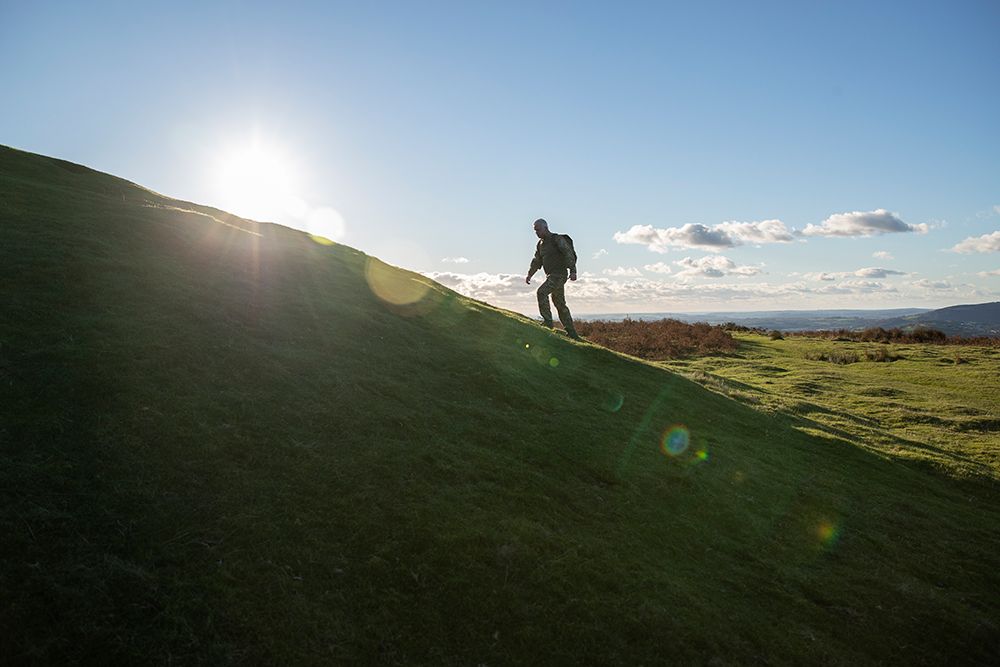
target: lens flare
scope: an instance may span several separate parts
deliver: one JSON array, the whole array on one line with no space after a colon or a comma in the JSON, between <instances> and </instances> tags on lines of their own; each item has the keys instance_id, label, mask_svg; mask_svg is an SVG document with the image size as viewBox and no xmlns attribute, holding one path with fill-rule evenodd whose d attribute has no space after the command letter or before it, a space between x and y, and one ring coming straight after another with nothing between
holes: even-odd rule
<instances>
[{"instance_id":1,"label":"lens flare","mask_svg":"<svg viewBox=\"0 0 1000 667\"><path fill-rule=\"evenodd\" d=\"M821 545L825 548L830 548L835 545L840 534L840 528L834 522L827 520L822 520L816 528L816 534L820 541Z\"/></svg>"},{"instance_id":2,"label":"lens flare","mask_svg":"<svg viewBox=\"0 0 1000 667\"><path fill-rule=\"evenodd\" d=\"M323 245L331 245L341 239L345 233L345 223L342 215L334 209L329 207L320 207L308 212L304 227L306 231L314 241Z\"/></svg>"},{"instance_id":3,"label":"lens flare","mask_svg":"<svg viewBox=\"0 0 1000 667\"><path fill-rule=\"evenodd\" d=\"M554 368L558 366L559 364L559 360L555 357L553 357L549 359L549 363L550 367Z\"/></svg>"},{"instance_id":4,"label":"lens flare","mask_svg":"<svg viewBox=\"0 0 1000 667\"><path fill-rule=\"evenodd\" d=\"M407 271L393 267L373 258L368 258L365 269L365 277L372 292L383 301L390 305L397 306L404 306L416 303L424 298L430 288L428 284L423 282L414 275Z\"/></svg>"},{"instance_id":5,"label":"lens flare","mask_svg":"<svg viewBox=\"0 0 1000 667\"><path fill-rule=\"evenodd\" d=\"M606 393L602 402L602 408L610 412L616 412L620 410L624 403L624 397L620 392L610 391Z\"/></svg>"},{"instance_id":6,"label":"lens flare","mask_svg":"<svg viewBox=\"0 0 1000 667\"><path fill-rule=\"evenodd\" d=\"M690 443L690 434L688 429L683 425L678 424L669 428L663 435L661 442L661 451L666 455L674 457L679 455L686 451Z\"/></svg>"}]
</instances>

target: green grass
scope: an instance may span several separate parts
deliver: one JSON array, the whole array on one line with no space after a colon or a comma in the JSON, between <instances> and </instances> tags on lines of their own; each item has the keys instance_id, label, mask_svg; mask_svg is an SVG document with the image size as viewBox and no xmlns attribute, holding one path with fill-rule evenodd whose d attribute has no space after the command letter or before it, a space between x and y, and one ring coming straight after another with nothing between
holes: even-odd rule
<instances>
[{"instance_id":1,"label":"green grass","mask_svg":"<svg viewBox=\"0 0 1000 667\"><path fill-rule=\"evenodd\" d=\"M739 353L662 363L665 367L681 372L705 386L768 412L793 415L800 420L799 428L824 437L840 438L881 455L932 468L943 474L962 479L1000 481L1000 348L956 345L862 343L792 337L774 341L763 335L742 334Z\"/></svg>"},{"instance_id":2,"label":"green grass","mask_svg":"<svg viewBox=\"0 0 1000 667\"><path fill-rule=\"evenodd\" d=\"M464 298L417 275L392 269L348 247L319 245L301 233L165 198L121 180L40 156L0 149L0 662L198 663L555 664L989 662L999 649L1000 503L995 477L965 480L913 465L795 412L746 405L663 368L552 334L523 318ZM677 456L662 453L661 438L676 423L689 428L691 446ZM373 274L385 295L425 293L415 304L386 304L368 285ZM956 376L976 370L976 361L947 369Z\"/></svg>"}]
</instances>

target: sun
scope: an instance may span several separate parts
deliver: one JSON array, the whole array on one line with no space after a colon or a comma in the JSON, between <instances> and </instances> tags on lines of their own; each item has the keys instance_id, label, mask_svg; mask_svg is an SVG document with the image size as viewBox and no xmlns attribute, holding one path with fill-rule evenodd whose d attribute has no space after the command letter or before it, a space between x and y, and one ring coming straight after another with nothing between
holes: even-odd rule
<instances>
[{"instance_id":1,"label":"sun","mask_svg":"<svg viewBox=\"0 0 1000 667\"><path fill-rule=\"evenodd\" d=\"M217 189L220 208L241 216L260 221L287 223L290 219L302 216L305 204L296 195L297 185L297 171L294 163L280 147L268 144L259 139L254 139L246 144L235 147L223 153L219 158L216 169Z\"/></svg>"}]
</instances>

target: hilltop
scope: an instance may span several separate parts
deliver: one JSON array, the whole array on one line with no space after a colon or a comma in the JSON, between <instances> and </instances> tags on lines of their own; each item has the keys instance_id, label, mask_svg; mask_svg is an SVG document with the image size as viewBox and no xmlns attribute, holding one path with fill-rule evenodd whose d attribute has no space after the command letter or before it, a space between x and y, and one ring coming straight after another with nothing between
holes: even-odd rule
<instances>
[{"instance_id":1,"label":"hilltop","mask_svg":"<svg viewBox=\"0 0 1000 667\"><path fill-rule=\"evenodd\" d=\"M914 314L891 319L882 322L878 325L889 329L895 327L906 329L925 327L941 331L949 335L970 336L1000 336L1000 301L978 304L967 304L952 306L918 314Z\"/></svg>"},{"instance_id":2,"label":"hilltop","mask_svg":"<svg viewBox=\"0 0 1000 667\"><path fill-rule=\"evenodd\" d=\"M761 412L661 367L550 333L523 317L465 298L416 273L387 265L361 251L163 195L72 163L0 147L0 597L0 661L9 662L165 663L620 664L792 662L837 664L991 662L1000 646L1000 505L995 479L960 479L857 446L847 431L814 430L803 416Z\"/></svg>"}]
</instances>

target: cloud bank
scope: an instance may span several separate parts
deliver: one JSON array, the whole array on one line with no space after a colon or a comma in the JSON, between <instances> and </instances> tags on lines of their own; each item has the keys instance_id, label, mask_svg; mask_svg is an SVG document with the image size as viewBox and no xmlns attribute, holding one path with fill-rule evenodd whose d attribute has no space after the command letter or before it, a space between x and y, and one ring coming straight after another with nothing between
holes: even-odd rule
<instances>
[{"instance_id":1,"label":"cloud bank","mask_svg":"<svg viewBox=\"0 0 1000 667\"><path fill-rule=\"evenodd\" d=\"M761 309L784 307L817 308L824 304L831 307L846 307L850 304L866 304L872 307L886 307L888 302L901 304L917 299L994 297L997 293L985 292L973 285L923 279L896 285L858 277L851 273L844 273L845 278L835 282L800 280L782 283L723 282L715 281L708 283L652 278L616 278L586 274L567 288L571 308L578 313L643 312L678 310L705 310L711 308L739 309L752 306ZM465 295L531 315L535 313L535 290L538 284L525 285L523 275L478 273L426 272L427 276Z\"/></svg>"}]
</instances>

